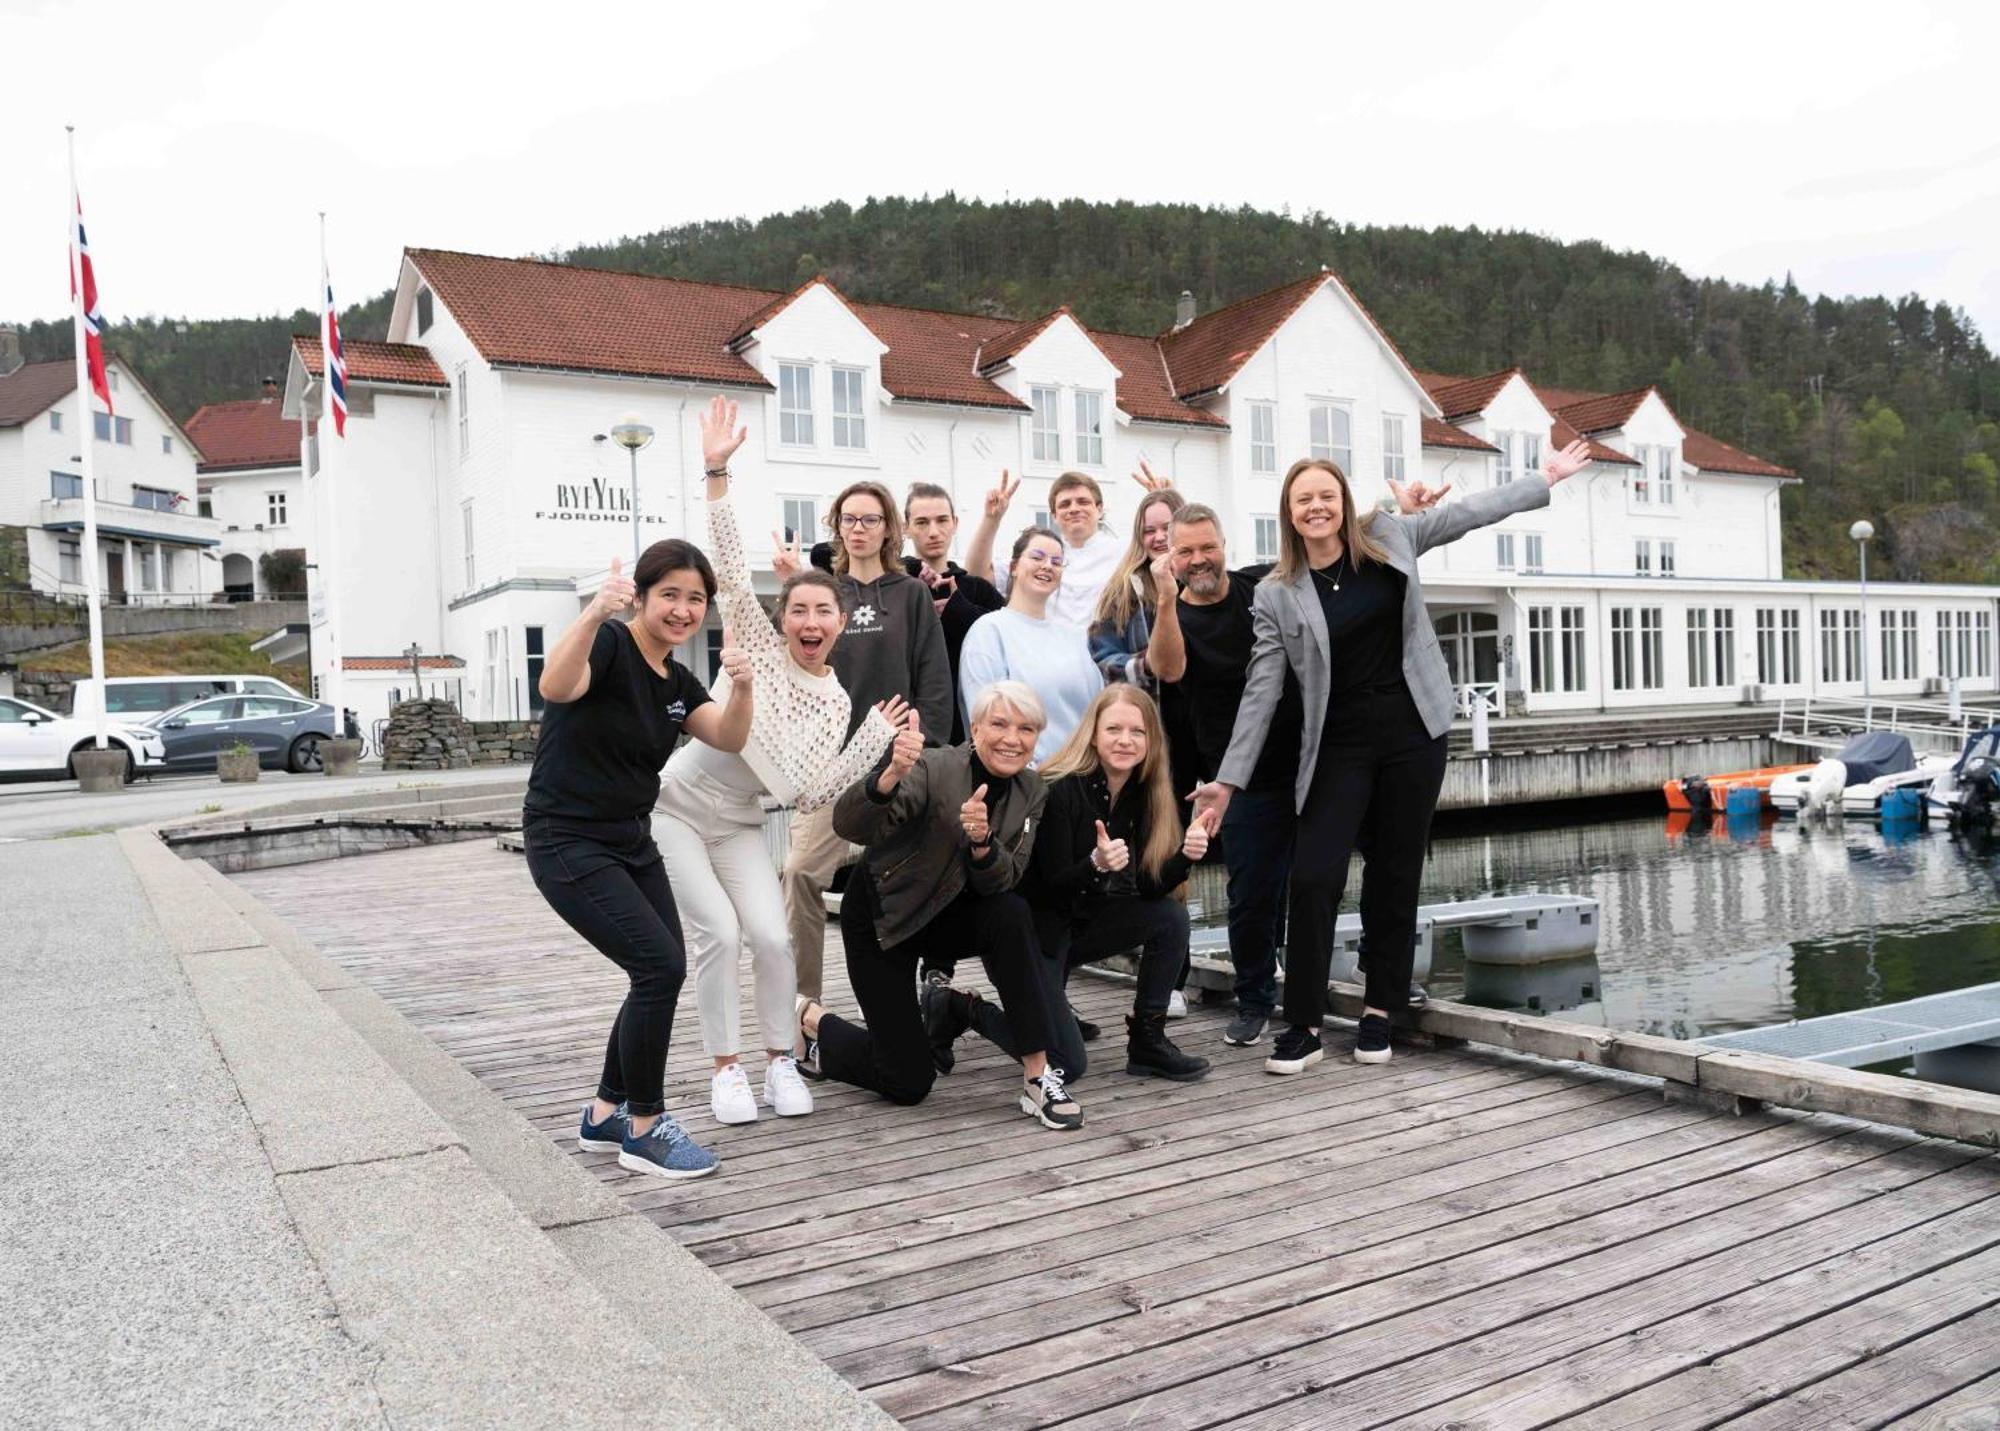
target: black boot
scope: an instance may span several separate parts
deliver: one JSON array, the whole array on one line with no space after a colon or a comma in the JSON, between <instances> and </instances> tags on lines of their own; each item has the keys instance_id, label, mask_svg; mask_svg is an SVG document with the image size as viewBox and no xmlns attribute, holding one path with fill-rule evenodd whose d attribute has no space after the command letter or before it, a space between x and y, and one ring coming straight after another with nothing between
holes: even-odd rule
<instances>
[{"instance_id":1,"label":"black boot","mask_svg":"<svg viewBox=\"0 0 2000 1431\"><path fill-rule=\"evenodd\" d=\"M926 1034L930 1044L934 1066L940 1074L949 1074L955 1065L954 1044L957 1038L971 1027L971 995L950 986L947 975L935 971L924 986L920 1002Z\"/></svg>"},{"instance_id":2,"label":"black boot","mask_svg":"<svg viewBox=\"0 0 2000 1431\"><path fill-rule=\"evenodd\" d=\"M1128 1036L1126 1073L1133 1075L1158 1077L1181 1082L1191 1082L1206 1076L1210 1069L1209 1060L1183 1053L1165 1034L1165 1012L1127 1015Z\"/></svg>"}]
</instances>

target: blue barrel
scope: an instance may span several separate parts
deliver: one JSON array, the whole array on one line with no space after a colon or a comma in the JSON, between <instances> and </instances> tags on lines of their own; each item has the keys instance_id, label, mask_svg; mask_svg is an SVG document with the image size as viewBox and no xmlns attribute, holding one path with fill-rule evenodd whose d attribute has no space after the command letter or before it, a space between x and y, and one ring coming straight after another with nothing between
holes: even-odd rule
<instances>
[{"instance_id":1,"label":"blue barrel","mask_svg":"<svg viewBox=\"0 0 2000 1431\"><path fill-rule=\"evenodd\" d=\"M1922 792L1915 788L1905 787L1886 792L1881 804L1881 817L1885 822L1920 823L1924 815L1924 797Z\"/></svg>"},{"instance_id":2,"label":"blue barrel","mask_svg":"<svg viewBox=\"0 0 2000 1431\"><path fill-rule=\"evenodd\" d=\"M1757 816L1761 814L1764 802L1764 791L1754 787L1733 787L1727 792L1726 815L1732 819Z\"/></svg>"}]
</instances>

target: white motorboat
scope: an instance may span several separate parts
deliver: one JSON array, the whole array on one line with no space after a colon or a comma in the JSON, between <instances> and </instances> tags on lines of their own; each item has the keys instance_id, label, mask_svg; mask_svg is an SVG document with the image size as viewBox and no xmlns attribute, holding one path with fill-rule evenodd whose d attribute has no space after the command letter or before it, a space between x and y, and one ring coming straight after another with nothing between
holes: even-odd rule
<instances>
[{"instance_id":1,"label":"white motorboat","mask_svg":"<svg viewBox=\"0 0 2000 1431\"><path fill-rule=\"evenodd\" d=\"M1818 813L1879 817L1884 797L1899 788L1926 789L1954 763L1951 756L1914 757L1908 737L1891 731L1871 731L1854 735L1836 756L1821 761L1809 769L1774 778L1768 790L1773 808L1802 815Z\"/></svg>"},{"instance_id":2,"label":"white motorboat","mask_svg":"<svg viewBox=\"0 0 2000 1431\"><path fill-rule=\"evenodd\" d=\"M1928 785L1926 799L1930 808L1941 810L1953 826L1991 827L2000 811L2000 725L1971 733L1957 759Z\"/></svg>"}]
</instances>

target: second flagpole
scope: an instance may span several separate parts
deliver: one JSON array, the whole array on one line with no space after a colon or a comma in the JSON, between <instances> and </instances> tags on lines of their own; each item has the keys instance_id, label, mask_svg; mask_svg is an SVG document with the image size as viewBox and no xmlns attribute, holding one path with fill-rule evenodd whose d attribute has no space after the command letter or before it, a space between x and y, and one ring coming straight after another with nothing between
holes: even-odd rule
<instances>
[{"instance_id":1,"label":"second flagpole","mask_svg":"<svg viewBox=\"0 0 2000 1431\"><path fill-rule=\"evenodd\" d=\"M103 559L98 548L94 468L95 414L92 402L84 306L86 299L83 265L83 238L73 126L66 126L70 183L69 226L69 255L72 295L78 423L76 436L81 452L83 532L81 562L88 604L88 634L91 675L98 697L95 704L94 747L106 749L109 699L105 686L100 570Z\"/></svg>"}]
</instances>

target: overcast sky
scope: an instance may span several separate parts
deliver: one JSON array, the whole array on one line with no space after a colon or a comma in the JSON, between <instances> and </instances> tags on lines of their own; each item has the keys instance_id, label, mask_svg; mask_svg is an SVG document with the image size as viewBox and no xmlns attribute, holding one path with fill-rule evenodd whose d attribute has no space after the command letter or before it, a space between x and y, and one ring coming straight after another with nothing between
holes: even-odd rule
<instances>
[{"instance_id":1,"label":"overcast sky","mask_svg":"<svg viewBox=\"0 0 2000 1431\"><path fill-rule=\"evenodd\" d=\"M76 122L83 196L108 315L251 316L311 304L317 265L315 211L328 210L333 281L343 304L388 287L404 244L522 255L700 220L893 194L1165 200L1324 211L1343 222L1514 228L1650 251L1693 273L1756 282L1791 271L1808 292L1920 294L1969 309L1990 343L2000 341L2000 123L1994 109L2000 6L1991 3L1463 4L942 4L582 4L265 3L261 6L0 0L0 52L8 56L4 207L0 207L0 319L64 313L64 121Z\"/></svg>"}]
</instances>

